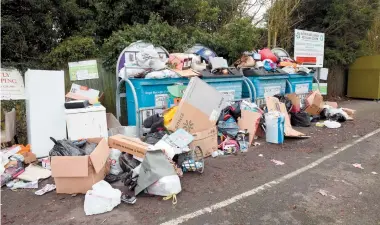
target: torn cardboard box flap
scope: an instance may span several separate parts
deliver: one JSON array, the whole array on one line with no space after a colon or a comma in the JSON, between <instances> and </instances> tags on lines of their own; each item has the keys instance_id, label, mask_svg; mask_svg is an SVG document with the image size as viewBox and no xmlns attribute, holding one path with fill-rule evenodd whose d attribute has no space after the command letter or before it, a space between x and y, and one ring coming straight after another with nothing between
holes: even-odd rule
<instances>
[{"instance_id":1,"label":"torn cardboard box flap","mask_svg":"<svg viewBox=\"0 0 380 225\"><path fill-rule=\"evenodd\" d=\"M92 185L103 179L108 172L109 168L108 158L110 151L107 142L104 138L87 139L88 142L97 143L98 145L90 155L80 156L51 156L51 167L52 175L54 178L57 193L65 193L69 194L82 193L84 194L93 187Z\"/></svg>"},{"instance_id":2,"label":"torn cardboard box flap","mask_svg":"<svg viewBox=\"0 0 380 225\"><path fill-rule=\"evenodd\" d=\"M196 145L200 147L203 153L203 156L206 157L211 156L212 152L216 151L218 146L217 139L217 130L216 126L214 126L210 128L200 132L193 133L194 139L189 145L190 149L195 149Z\"/></svg>"},{"instance_id":3,"label":"torn cardboard box flap","mask_svg":"<svg viewBox=\"0 0 380 225\"><path fill-rule=\"evenodd\" d=\"M146 152L149 146L149 144L143 142L136 138L132 138L120 134L109 137L108 142L109 146L112 148L118 149L119 150L133 155L139 158L144 158Z\"/></svg>"}]
</instances>

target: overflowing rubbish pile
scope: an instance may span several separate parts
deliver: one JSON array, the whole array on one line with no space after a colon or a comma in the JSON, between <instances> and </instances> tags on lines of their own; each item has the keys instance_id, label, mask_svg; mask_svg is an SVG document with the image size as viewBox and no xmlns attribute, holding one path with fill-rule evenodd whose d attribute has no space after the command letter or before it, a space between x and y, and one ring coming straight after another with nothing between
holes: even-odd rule
<instances>
[{"instance_id":1,"label":"overflowing rubbish pile","mask_svg":"<svg viewBox=\"0 0 380 225\"><path fill-rule=\"evenodd\" d=\"M19 188L38 188L38 181L52 176L55 184L48 184L34 194L42 195L55 189L57 194L85 194L84 209L86 216L110 211L122 202L128 204L136 204L138 196L151 195L163 196L165 200L171 200L174 205L177 201L177 196L182 190L181 179L185 179L184 173L207 173L207 156L217 157L247 153L259 138L264 138L268 143L283 144L287 137L298 138L310 138L310 136L298 131L292 127L308 127L315 123L316 127L339 128L342 122L353 119L355 111L347 108L339 108L336 102L324 102L321 94L317 91L310 91L303 104L297 94L265 96L265 105L259 105L246 99L233 101L198 77L199 74L236 74L241 68L243 73L270 72L275 73L278 65L287 71L306 70L299 67L281 50L270 52L266 49L259 52L245 53L243 57L235 63L236 68L229 68L226 60L217 56L214 52L201 46L190 49L188 53L169 54L169 59L152 45L143 45L137 55L125 56L132 64L122 68L118 75L122 77L166 78L179 76L191 77L187 85L168 86L173 105L144 119L142 125L146 131L142 137L127 126L122 126L112 114L106 114L105 109L100 103L101 97L99 91L73 86L67 97L65 106L68 139L60 139L50 138L53 145L48 157L37 159L30 147L14 146L1 152L2 167L1 184L13 190ZM275 160L276 166L284 163ZM88 123L95 123L89 127ZM139 66L131 69L135 65Z\"/></svg>"}]
</instances>

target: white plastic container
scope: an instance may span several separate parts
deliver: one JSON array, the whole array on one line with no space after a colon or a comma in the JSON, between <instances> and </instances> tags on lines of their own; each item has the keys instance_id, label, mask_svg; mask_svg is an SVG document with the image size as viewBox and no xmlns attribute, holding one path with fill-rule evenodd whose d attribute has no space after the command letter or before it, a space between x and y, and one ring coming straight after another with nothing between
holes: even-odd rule
<instances>
[{"instance_id":1,"label":"white plastic container","mask_svg":"<svg viewBox=\"0 0 380 225\"><path fill-rule=\"evenodd\" d=\"M283 114L279 112L275 111L272 111L265 114L266 132L266 142L278 144L282 144L284 141L284 124L285 118Z\"/></svg>"},{"instance_id":2,"label":"white plastic container","mask_svg":"<svg viewBox=\"0 0 380 225\"><path fill-rule=\"evenodd\" d=\"M106 108L100 105L98 106L90 106L85 108L71 109L65 109L68 137L70 140L74 140L90 138L104 137L107 138L108 136L107 124L106 115Z\"/></svg>"}]
</instances>

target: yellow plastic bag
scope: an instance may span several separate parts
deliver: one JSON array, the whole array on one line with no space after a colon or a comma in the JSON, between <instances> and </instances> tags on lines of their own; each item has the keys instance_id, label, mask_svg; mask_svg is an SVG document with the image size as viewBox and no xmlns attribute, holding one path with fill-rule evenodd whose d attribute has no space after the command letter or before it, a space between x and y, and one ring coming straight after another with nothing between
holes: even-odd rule
<instances>
[{"instance_id":1,"label":"yellow plastic bag","mask_svg":"<svg viewBox=\"0 0 380 225\"><path fill-rule=\"evenodd\" d=\"M178 106L173 106L175 107L170 108L166 111L165 111L163 116L164 118L164 125L165 127L169 126L169 125L173 118L177 110Z\"/></svg>"}]
</instances>

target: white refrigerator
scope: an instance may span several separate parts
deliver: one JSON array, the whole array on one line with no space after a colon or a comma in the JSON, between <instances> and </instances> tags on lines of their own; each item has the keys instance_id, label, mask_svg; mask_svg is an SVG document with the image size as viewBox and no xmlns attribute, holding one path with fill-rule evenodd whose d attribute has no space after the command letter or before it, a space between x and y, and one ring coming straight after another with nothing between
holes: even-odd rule
<instances>
[{"instance_id":1,"label":"white refrigerator","mask_svg":"<svg viewBox=\"0 0 380 225\"><path fill-rule=\"evenodd\" d=\"M64 71L36 70L29 70L25 74L25 83L26 105L27 123L28 143L31 144L31 151L39 158L48 156L54 144L50 139L51 136L57 140L66 139L65 107L64 109L65 94Z\"/></svg>"}]
</instances>

